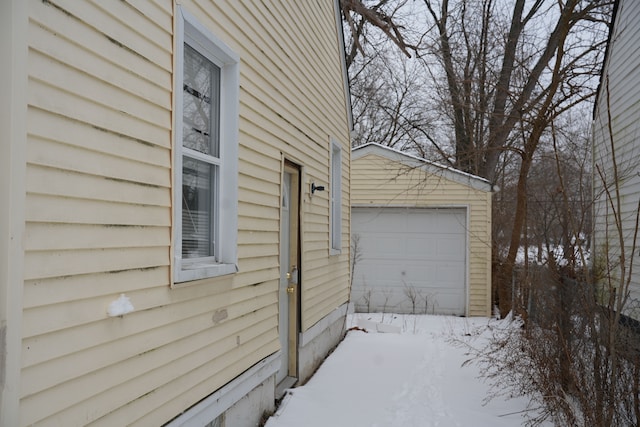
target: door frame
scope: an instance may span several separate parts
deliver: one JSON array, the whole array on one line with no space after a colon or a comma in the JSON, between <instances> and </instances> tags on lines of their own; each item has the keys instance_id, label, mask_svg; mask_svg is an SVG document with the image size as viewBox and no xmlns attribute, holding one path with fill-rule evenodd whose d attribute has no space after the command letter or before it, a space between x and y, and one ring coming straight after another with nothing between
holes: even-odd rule
<instances>
[{"instance_id":1,"label":"door frame","mask_svg":"<svg viewBox=\"0 0 640 427\"><path fill-rule=\"evenodd\" d=\"M286 352L288 361L287 374L282 382L298 378L298 335L300 327L300 309L302 276L300 263L301 259L301 244L300 233L302 174L302 169L300 165L285 159L282 166L281 197L284 197L285 186L284 182L285 174L291 175L289 206L289 229L287 234L289 238L287 242L279 241L279 262L282 263L283 244L288 245L289 250L288 269L284 269L280 265L280 273L294 273L294 266L297 267L297 285L292 282L293 277L288 280L288 286L293 288L293 292L288 294L288 322L286 326L287 334L287 348L280 351ZM281 303L280 296L281 276L278 287L278 306L280 311ZM282 224L282 206L281 209L280 236L282 236L282 227L286 225ZM280 337L280 323L278 327Z\"/></svg>"}]
</instances>

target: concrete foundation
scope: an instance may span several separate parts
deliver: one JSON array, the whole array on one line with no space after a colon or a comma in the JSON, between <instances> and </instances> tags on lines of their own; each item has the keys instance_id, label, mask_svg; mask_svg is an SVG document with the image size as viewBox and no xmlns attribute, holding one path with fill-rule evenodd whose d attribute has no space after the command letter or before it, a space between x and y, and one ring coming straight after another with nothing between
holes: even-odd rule
<instances>
[{"instance_id":1,"label":"concrete foundation","mask_svg":"<svg viewBox=\"0 0 640 427\"><path fill-rule=\"evenodd\" d=\"M264 359L249 369L232 381L165 425L167 427L255 427L259 425L264 414L273 412L275 405L275 376L280 364L280 354L279 352Z\"/></svg>"},{"instance_id":2,"label":"concrete foundation","mask_svg":"<svg viewBox=\"0 0 640 427\"><path fill-rule=\"evenodd\" d=\"M275 406L275 375L269 378L242 398L225 412L222 418L221 427L258 427L264 415L270 415L274 412Z\"/></svg>"},{"instance_id":3,"label":"concrete foundation","mask_svg":"<svg viewBox=\"0 0 640 427\"><path fill-rule=\"evenodd\" d=\"M308 330L300 334L298 356L298 385L304 384L310 378L326 357L339 343L344 335L345 331L347 308L347 304L342 305L344 306L339 307Z\"/></svg>"},{"instance_id":4,"label":"concrete foundation","mask_svg":"<svg viewBox=\"0 0 640 427\"><path fill-rule=\"evenodd\" d=\"M280 351L260 362L232 381L169 423L165 427L258 427L265 416L272 413L275 409L276 393L276 373L280 366ZM346 318L348 305L343 304L299 336L298 359L298 385L304 384L309 379L331 351L338 345L345 333Z\"/></svg>"}]
</instances>

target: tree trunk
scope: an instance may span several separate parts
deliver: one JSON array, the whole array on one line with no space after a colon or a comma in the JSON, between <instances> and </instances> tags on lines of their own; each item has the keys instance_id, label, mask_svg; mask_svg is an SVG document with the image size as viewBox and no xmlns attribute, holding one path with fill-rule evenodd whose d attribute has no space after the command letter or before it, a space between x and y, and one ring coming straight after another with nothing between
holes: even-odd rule
<instances>
[{"instance_id":1,"label":"tree trunk","mask_svg":"<svg viewBox=\"0 0 640 427\"><path fill-rule=\"evenodd\" d=\"M510 290L518 251L521 241L523 228L525 223L527 204L527 177L532 163L532 159L530 155L525 155L522 161L518 181L516 199L516 206L514 214L514 221L512 229L509 251L502 268L501 281L498 286L500 296L510 292L505 289L507 286ZM511 307L511 301L503 301L501 297L499 304L500 312L505 315L514 308L517 314L523 314L523 307ZM517 301L517 297L513 300Z\"/></svg>"}]
</instances>

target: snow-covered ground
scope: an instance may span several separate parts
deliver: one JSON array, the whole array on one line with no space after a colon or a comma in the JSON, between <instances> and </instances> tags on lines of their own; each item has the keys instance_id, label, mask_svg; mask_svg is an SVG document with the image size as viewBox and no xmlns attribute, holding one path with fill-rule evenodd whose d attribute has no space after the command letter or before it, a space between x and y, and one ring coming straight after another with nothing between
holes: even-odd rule
<instances>
[{"instance_id":1,"label":"snow-covered ground","mask_svg":"<svg viewBox=\"0 0 640 427\"><path fill-rule=\"evenodd\" d=\"M306 385L290 390L283 400L276 414L267 422L266 427L359 427L385 427L389 426L422 427L440 426L445 427L510 427L523 425L524 419L522 413L527 407L527 400L497 398L486 403L491 388L479 376L479 368L474 364L461 365L469 358L463 345L453 344L461 341L474 346L482 346L489 335L488 328L496 325L496 320L484 318L462 318L443 316L384 315L378 314L355 314L349 317L349 326L365 325L374 330L368 333L352 330ZM400 333L375 333L375 322L381 323L391 330L395 326Z\"/></svg>"},{"instance_id":2,"label":"snow-covered ground","mask_svg":"<svg viewBox=\"0 0 640 427\"><path fill-rule=\"evenodd\" d=\"M539 252L537 247L531 245L526 251L524 246L519 247L516 257L516 264L524 264L525 260L525 252L529 263L542 265L548 263L550 255L553 256L554 260L557 265L564 266L568 265L569 261L565 256L565 250L563 245L556 245L551 248L550 252L543 248L541 255L541 262L538 262L538 256ZM584 256L584 261L589 265L590 257L590 250L582 245L582 247L576 246L573 250L573 255L575 259L575 265L578 267L582 266L582 256ZM502 255L506 258L506 253Z\"/></svg>"}]
</instances>

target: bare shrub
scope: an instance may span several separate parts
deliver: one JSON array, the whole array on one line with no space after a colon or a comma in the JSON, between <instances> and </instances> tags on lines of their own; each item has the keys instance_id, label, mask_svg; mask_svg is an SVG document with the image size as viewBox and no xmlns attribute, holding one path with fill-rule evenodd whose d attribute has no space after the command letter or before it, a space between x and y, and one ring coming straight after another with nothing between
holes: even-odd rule
<instances>
[{"instance_id":1,"label":"bare shrub","mask_svg":"<svg viewBox=\"0 0 640 427\"><path fill-rule=\"evenodd\" d=\"M640 323L625 315L619 316L598 300L597 288L582 278L568 278L562 269L553 271L546 267L539 270L533 297L536 305L527 322L518 317L506 326L493 328L490 343L484 348L469 348L473 360L481 366L482 375L491 382L493 391L489 398L523 396L531 399L529 412L525 414L528 426L536 426L546 419L552 419L558 426L594 426L601 427L638 425L640 418L639 384L640 380Z\"/></svg>"},{"instance_id":2,"label":"bare shrub","mask_svg":"<svg viewBox=\"0 0 640 427\"><path fill-rule=\"evenodd\" d=\"M612 167L605 172L597 161L595 166L607 212L599 233L608 244L597 253L590 270L586 268L585 255L581 248L571 262L560 267L552 256L545 265L528 266L516 280L526 280L529 285L526 300L530 302L525 316L519 317L511 327L495 329L490 344L484 348L471 350L485 375L494 384L494 395L511 395L528 396L535 411L527 413L528 425L533 426L550 417L557 425L606 427L617 426L636 426L640 424L640 321L636 320L639 302L632 298L632 279L640 219L640 201L632 218L626 217L621 208L621 184L626 177L623 168L619 167L610 118L608 136ZM565 188L559 172L560 187ZM571 224L573 230L580 230L575 224ZM565 197L565 210L570 208Z\"/></svg>"},{"instance_id":3,"label":"bare shrub","mask_svg":"<svg viewBox=\"0 0 640 427\"><path fill-rule=\"evenodd\" d=\"M420 302L420 298L422 294L415 286L408 284L403 280L403 290L404 294L410 302L411 306L411 314L417 314L418 304Z\"/></svg>"},{"instance_id":4,"label":"bare shrub","mask_svg":"<svg viewBox=\"0 0 640 427\"><path fill-rule=\"evenodd\" d=\"M366 307L366 312L369 313L371 312L371 306L372 290L366 287L366 283L364 286L365 289L363 293L362 298Z\"/></svg>"}]
</instances>

